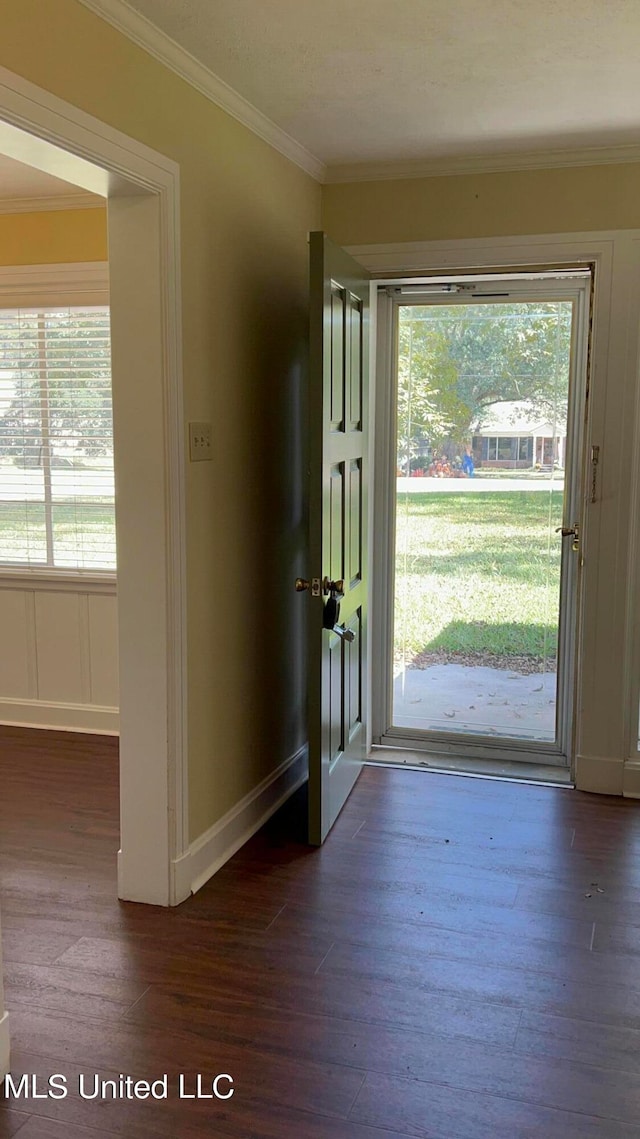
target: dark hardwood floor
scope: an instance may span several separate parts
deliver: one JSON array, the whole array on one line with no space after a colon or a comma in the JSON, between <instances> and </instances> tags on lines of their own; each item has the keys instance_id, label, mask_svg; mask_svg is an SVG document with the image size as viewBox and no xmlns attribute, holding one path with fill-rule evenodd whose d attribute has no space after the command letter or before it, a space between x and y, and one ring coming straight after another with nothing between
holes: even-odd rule
<instances>
[{"instance_id":1,"label":"dark hardwood floor","mask_svg":"<svg viewBox=\"0 0 640 1139\"><path fill-rule=\"evenodd\" d=\"M302 839L303 796L299 795L195 897L173 911L116 902L117 752L113 741L0 729L0 849L2 924L7 1004L11 1014L14 1075L36 1073L39 1092L53 1072L68 1077L66 1099L12 1100L0 1104L0 1136L24 1139L98 1139L102 1136L175 1139L400 1139L638 1139L640 1135L640 805L556 789L389 769L366 769L323 850L309 850ZM108 1080L121 1074L154 1081L168 1074L168 1100L85 1100L77 1094L79 1073ZM178 1099L179 1072L209 1077L230 1072L236 1092L230 1101Z\"/></svg>"}]
</instances>

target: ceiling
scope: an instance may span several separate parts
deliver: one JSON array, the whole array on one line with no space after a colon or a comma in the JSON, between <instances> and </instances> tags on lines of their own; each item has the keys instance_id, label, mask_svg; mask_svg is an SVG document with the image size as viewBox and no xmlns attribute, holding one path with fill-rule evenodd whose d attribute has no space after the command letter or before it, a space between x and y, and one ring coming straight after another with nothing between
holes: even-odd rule
<instances>
[{"instance_id":1,"label":"ceiling","mask_svg":"<svg viewBox=\"0 0 640 1139\"><path fill-rule=\"evenodd\" d=\"M56 208L64 204L76 203L93 201L95 196L89 194L68 182L41 172L35 168L0 154L0 212L5 212L4 207L9 206L19 208L21 203L32 209L37 202L39 209ZM95 198L96 204L103 204L102 199Z\"/></svg>"},{"instance_id":2,"label":"ceiling","mask_svg":"<svg viewBox=\"0 0 640 1139\"><path fill-rule=\"evenodd\" d=\"M112 16L119 9L133 10L154 25L329 168L354 163L393 163L562 149L640 144L640 0L411 0L144 0L90 0L89 6Z\"/></svg>"}]
</instances>

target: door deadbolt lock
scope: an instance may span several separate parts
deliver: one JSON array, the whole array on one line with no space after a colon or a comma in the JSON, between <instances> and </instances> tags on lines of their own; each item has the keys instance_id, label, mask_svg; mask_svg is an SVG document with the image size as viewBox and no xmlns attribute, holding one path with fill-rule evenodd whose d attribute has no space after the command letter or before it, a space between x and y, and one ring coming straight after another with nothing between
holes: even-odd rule
<instances>
[{"instance_id":1,"label":"door deadbolt lock","mask_svg":"<svg viewBox=\"0 0 640 1139\"><path fill-rule=\"evenodd\" d=\"M323 613L323 628L329 630L333 630L339 620L340 604L338 600L335 596L331 595L324 604Z\"/></svg>"},{"instance_id":2,"label":"door deadbolt lock","mask_svg":"<svg viewBox=\"0 0 640 1139\"><path fill-rule=\"evenodd\" d=\"M351 643L355 640L355 631L343 625L338 624L340 611L340 601L333 595L326 600L323 611L323 628L337 634L342 642Z\"/></svg>"},{"instance_id":3,"label":"door deadbolt lock","mask_svg":"<svg viewBox=\"0 0 640 1139\"><path fill-rule=\"evenodd\" d=\"M351 643L354 641L356 636L355 631L342 625L335 625L332 631L338 635L343 642Z\"/></svg>"}]
</instances>

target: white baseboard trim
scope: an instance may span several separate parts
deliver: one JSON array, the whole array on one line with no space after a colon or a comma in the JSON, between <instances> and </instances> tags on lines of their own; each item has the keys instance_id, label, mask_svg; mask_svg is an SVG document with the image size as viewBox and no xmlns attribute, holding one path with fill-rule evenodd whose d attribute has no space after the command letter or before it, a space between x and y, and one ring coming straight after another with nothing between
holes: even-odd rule
<instances>
[{"instance_id":1,"label":"white baseboard trim","mask_svg":"<svg viewBox=\"0 0 640 1139\"><path fill-rule=\"evenodd\" d=\"M640 799L640 760L636 759L632 760L628 760L624 766L623 781L623 796L633 798Z\"/></svg>"},{"instance_id":2,"label":"white baseboard trim","mask_svg":"<svg viewBox=\"0 0 640 1139\"><path fill-rule=\"evenodd\" d=\"M0 1019L0 1079L3 1079L10 1069L10 1044L9 1021L9 1013L5 1011Z\"/></svg>"},{"instance_id":3,"label":"white baseboard trim","mask_svg":"<svg viewBox=\"0 0 640 1139\"><path fill-rule=\"evenodd\" d=\"M7 698L0 698L0 724L8 726L28 727L94 734L104 734L115 735L119 734L119 709L92 705L47 702L38 700L14 700Z\"/></svg>"},{"instance_id":4,"label":"white baseboard trim","mask_svg":"<svg viewBox=\"0 0 640 1139\"><path fill-rule=\"evenodd\" d=\"M624 762L620 759L612 757L600 757L577 755L575 763L575 785L577 790L601 794L622 796L623 792Z\"/></svg>"},{"instance_id":5,"label":"white baseboard trim","mask_svg":"<svg viewBox=\"0 0 640 1139\"><path fill-rule=\"evenodd\" d=\"M173 862L172 887L173 904L177 904L192 893L196 893L252 836L298 788L306 780L308 772L308 751L306 743L293 756L289 757L205 833L197 838L190 846L189 851Z\"/></svg>"}]
</instances>

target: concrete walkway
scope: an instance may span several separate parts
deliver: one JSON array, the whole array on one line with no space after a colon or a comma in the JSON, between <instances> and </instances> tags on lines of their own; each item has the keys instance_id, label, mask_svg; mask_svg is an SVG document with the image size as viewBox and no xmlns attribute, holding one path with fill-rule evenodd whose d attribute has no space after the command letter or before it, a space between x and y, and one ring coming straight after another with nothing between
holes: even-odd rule
<instances>
[{"instance_id":1,"label":"concrete walkway","mask_svg":"<svg viewBox=\"0 0 640 1139\"><path fill-rule=\"evenodd\" d=\"M437 664L424 669L407 669L395 677L393 692L394 705L393 724L398 727L453 732L468 732L495 736L553 742L555 734L556 694L556 673L524 674L481 666L467 666L455 664Z\"/></svg>"}]
</instances>

